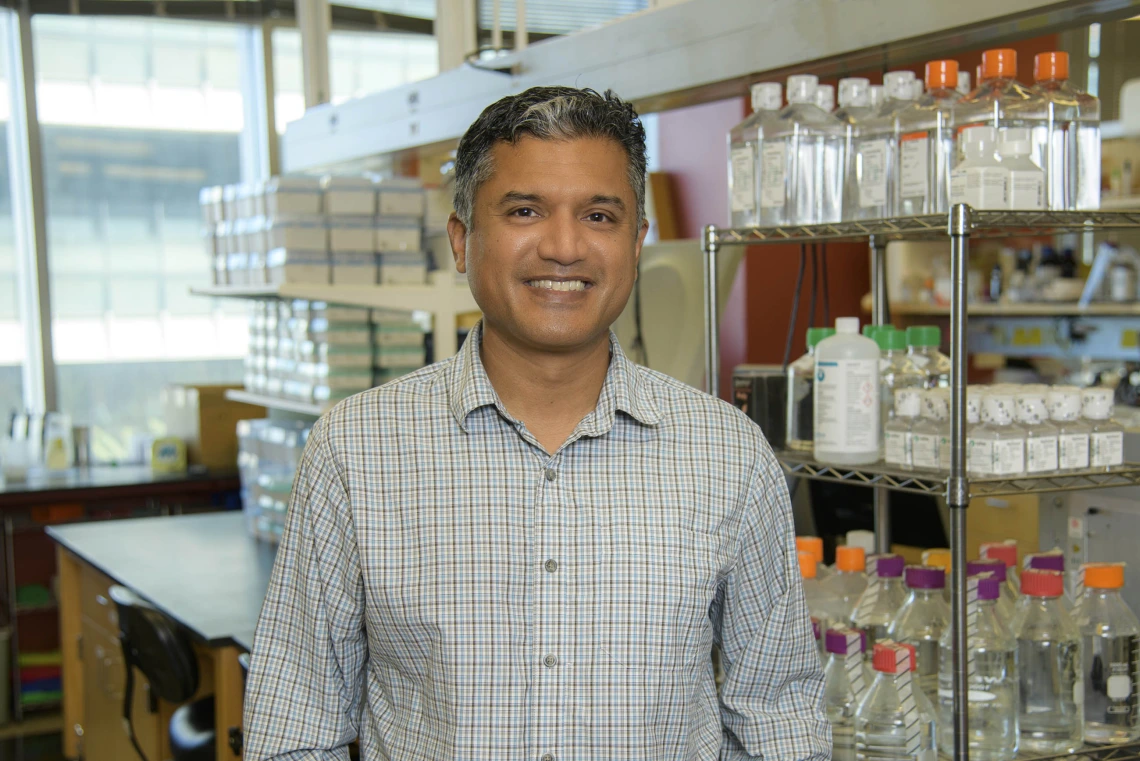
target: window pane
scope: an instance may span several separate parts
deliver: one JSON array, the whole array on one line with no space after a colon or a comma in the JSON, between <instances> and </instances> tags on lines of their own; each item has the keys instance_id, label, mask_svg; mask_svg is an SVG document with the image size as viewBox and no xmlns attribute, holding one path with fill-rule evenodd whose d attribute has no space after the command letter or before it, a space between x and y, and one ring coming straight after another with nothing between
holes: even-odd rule
<instances>
[{"instance_id":1,"label":"window pane","mask_svg":"<svg viewBox=\"0 0 1140 761\"><path fill-rule=\"evenodd\" d=\"M240 132L243 126L243 104L238 67L238 29L234 26L159 20L36 16L33 20L39 114L42 127L55 358L58 366L60 406L78 424L92 427L93 456L104 461L122 459L134 433L162 434L161 388L169 383L240 382L245 348L245 313L243 304L191 297L189 287L209 284L209 266L201 240L198 192L202 186L237 182L240 178ZM66 62L58 60L60 49L74 52Z\"/></svg>"},{"instance_id":2,"label":"window pane","mask_svg":"<svg viewBox=\"0 0 1140 761\"><path fill-rule=\"evenodd\" d=\"M25 359L25 343L23 313L24 306L19 294L17 254L15 250L7 143L8 137L9 97L7 64L8 58L7 35L0 35L0 415L6 422L10 411L24 408L22 366Z\"/></svg>"}]
</instances>

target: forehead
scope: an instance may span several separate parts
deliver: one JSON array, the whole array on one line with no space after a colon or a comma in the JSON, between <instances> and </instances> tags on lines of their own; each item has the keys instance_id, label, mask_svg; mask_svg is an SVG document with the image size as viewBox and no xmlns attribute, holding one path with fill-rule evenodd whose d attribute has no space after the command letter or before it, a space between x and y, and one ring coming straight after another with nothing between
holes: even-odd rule
<instances>
[{"instance_id":1,"label":"forehead","mask_svg":"<svg viewBox=\"0 0 1140 761\"><path fill-rule=\"evenodd\" d=\"M628 159L625 150L616 140L603 137L587 137L564 140L547 140L526 136L513 144L502 140L493 146L490 152L491 174L482 186L496 191L519 190L521 184L546 187L551 192L557 189L569 192L597 193L603 191L612 194L625 194L632 198L634 189L629 184Z\"/></svg>"}]
</instances>

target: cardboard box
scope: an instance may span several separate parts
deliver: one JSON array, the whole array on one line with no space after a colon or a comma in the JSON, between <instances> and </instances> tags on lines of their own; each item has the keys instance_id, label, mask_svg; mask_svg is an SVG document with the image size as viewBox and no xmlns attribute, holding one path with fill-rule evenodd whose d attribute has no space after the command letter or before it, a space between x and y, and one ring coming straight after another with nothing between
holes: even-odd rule
<instances>
[{"instance_id":1,"label":"cardboard box","mask_svg":"<svg viewBox=\"0 0 1140 761\"><path fill-rule=\"evenodd\" d=\"M240 385L209 385L187 386L167 386L162 393L167 435L179 438L186 442L188 464L204 466L211 470L234 471L237 464L237 421L245 419L266 418L266 408L228 400L224 395L228 389L241 389Z\"/></svg>"}]
</instances>

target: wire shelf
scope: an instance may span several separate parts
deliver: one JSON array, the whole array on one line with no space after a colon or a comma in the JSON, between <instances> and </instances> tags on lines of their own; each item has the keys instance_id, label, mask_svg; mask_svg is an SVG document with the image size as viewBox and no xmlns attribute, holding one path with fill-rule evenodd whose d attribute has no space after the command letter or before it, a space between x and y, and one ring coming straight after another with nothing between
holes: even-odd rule
<instances>
[{"instance_id":1,"label":"wire shelf","mask_svg":"<svg viewBox=\"0 0 1140 761\"><path fill-rule=\"evenodd\" d=\"M1077 761L1082 761L1086 759L1090 761L1140 761L1140 743L1130 743L1122 745L1083 748L1073 753L1044 756L1018 756L1026 761L1051 761L1055 759L1073 759Z\"/></svg>"},{"instance_id":2,"label":"wire shelf","mask_svg":"<svg viewBox=\"0 0 1140 761\"><path fill-rule=\"evenodd\" d=\"M779 451L777 457L786 475L809 479L883 488L895 491L942 496L946 494L947 476L946 472L910 471L879 465L846 467L823 464L814 460L810 454L791 451ZM1074 473L1037 475L1011 478L978 478L969 480L970 495L976 497L1038 493L1140 485L1140 464L1131 463L1107 469L1079 471Z\"/></svg>"},{"instance_id":3,"label":"wire shelf","mask_svg":"<svg viewBox=\"0 0 1140 761\"><path fill-rule=\"evenodd\" d=\"M745 245L775 243L808 243L824 241L858 241L873 237L883 240L942 240L949 236L949 214L933 214L917 216L781 227L713 228L716 243L720 245ZM991 211L970 209L970 235L990 238L999 237L1032 236L1070 232L1088 232L1104 230L1140 228L1140 212L1078 211Z\"/></svg>"}]
</instances>

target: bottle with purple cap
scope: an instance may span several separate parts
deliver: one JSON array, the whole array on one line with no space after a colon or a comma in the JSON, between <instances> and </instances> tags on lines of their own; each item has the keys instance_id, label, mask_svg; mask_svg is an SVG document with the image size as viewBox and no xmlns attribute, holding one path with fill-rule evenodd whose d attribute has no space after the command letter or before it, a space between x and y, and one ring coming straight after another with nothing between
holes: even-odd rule
<instances>
[{"instance_id":1,"label":"bottle with purple cap","mask_svg":"<svg viewBox=\"0 0 1140 761\"><path fill-rule=\"evenodd\" d=\"M1007 569L1004 562L995 558L981 559L967 561L967 575L972 576L985 573L993 574L1000 582L1000 596L996 607L997 613L1001 619L1007 623L1012 620L1017 601L1007 581Z\"/></svg>"},{"instance_id":2,"label":"bottle with purple cap","mask_svg":"<svg viewBox=\"0 0 1140 761\"><path fill-rule=\"evenodd\" d=\"M867 635L867 652L871 651L876 642L887 638L889 629L906 599L906 593L902 579L905 563L903 558L896 554L880 554L867 557L867 567L868 585L856 603L852 617L852 625Z\"/></svg>"},{"instance_id":3,"label":"bottle with purple cap","mask_svg":"<svg viewBox=\"0 0 1140 761\"><path fill-rule=\"evenodd\" d=\"M856 710L874 676L864 661L865 637L860 631L844 627L828 629L825 636L825 647L828 657L824 671L825 687L824 691L827 716L832 727L833 748L832 757L834 761L855 761L854 718Z\"/></svg>"},{"instance_id":4,"label":"bottle with purple cap","mask_svg":"<svg viewBox=\"0 0 1140 761\"><path fill-rule=\"evenodd\" d=\"M967 597L967 653L966 664L968 684L967 710L969 758L979 761L1008 761L1014 758L1018 747L1018 691L1017 644L1006 621L996 612L1002 583L990 573L969 578ZM952 659L947 656L940 665L938 696L938 748L944 754L953 756L953 687L954 673ZM943 634L941 645L944 653L951 653L953 632L948 626Z\"/></svg>"},{"instance_id":5,"label":"bottle with purple cap","mask_svg":"<svg viewBox=\"0 0 1140 761\"><path fill-rule=\"evenodd\" d=\"M905 567L904 582L909 592L907 598L888 632L892 639L916 647L916 665L915 676L919 686L933 704L937 702L939 673L940 641L949 624L950 612L943 595L947 575L939 568L913 565Z\"/></svg>"}]
</instances>

